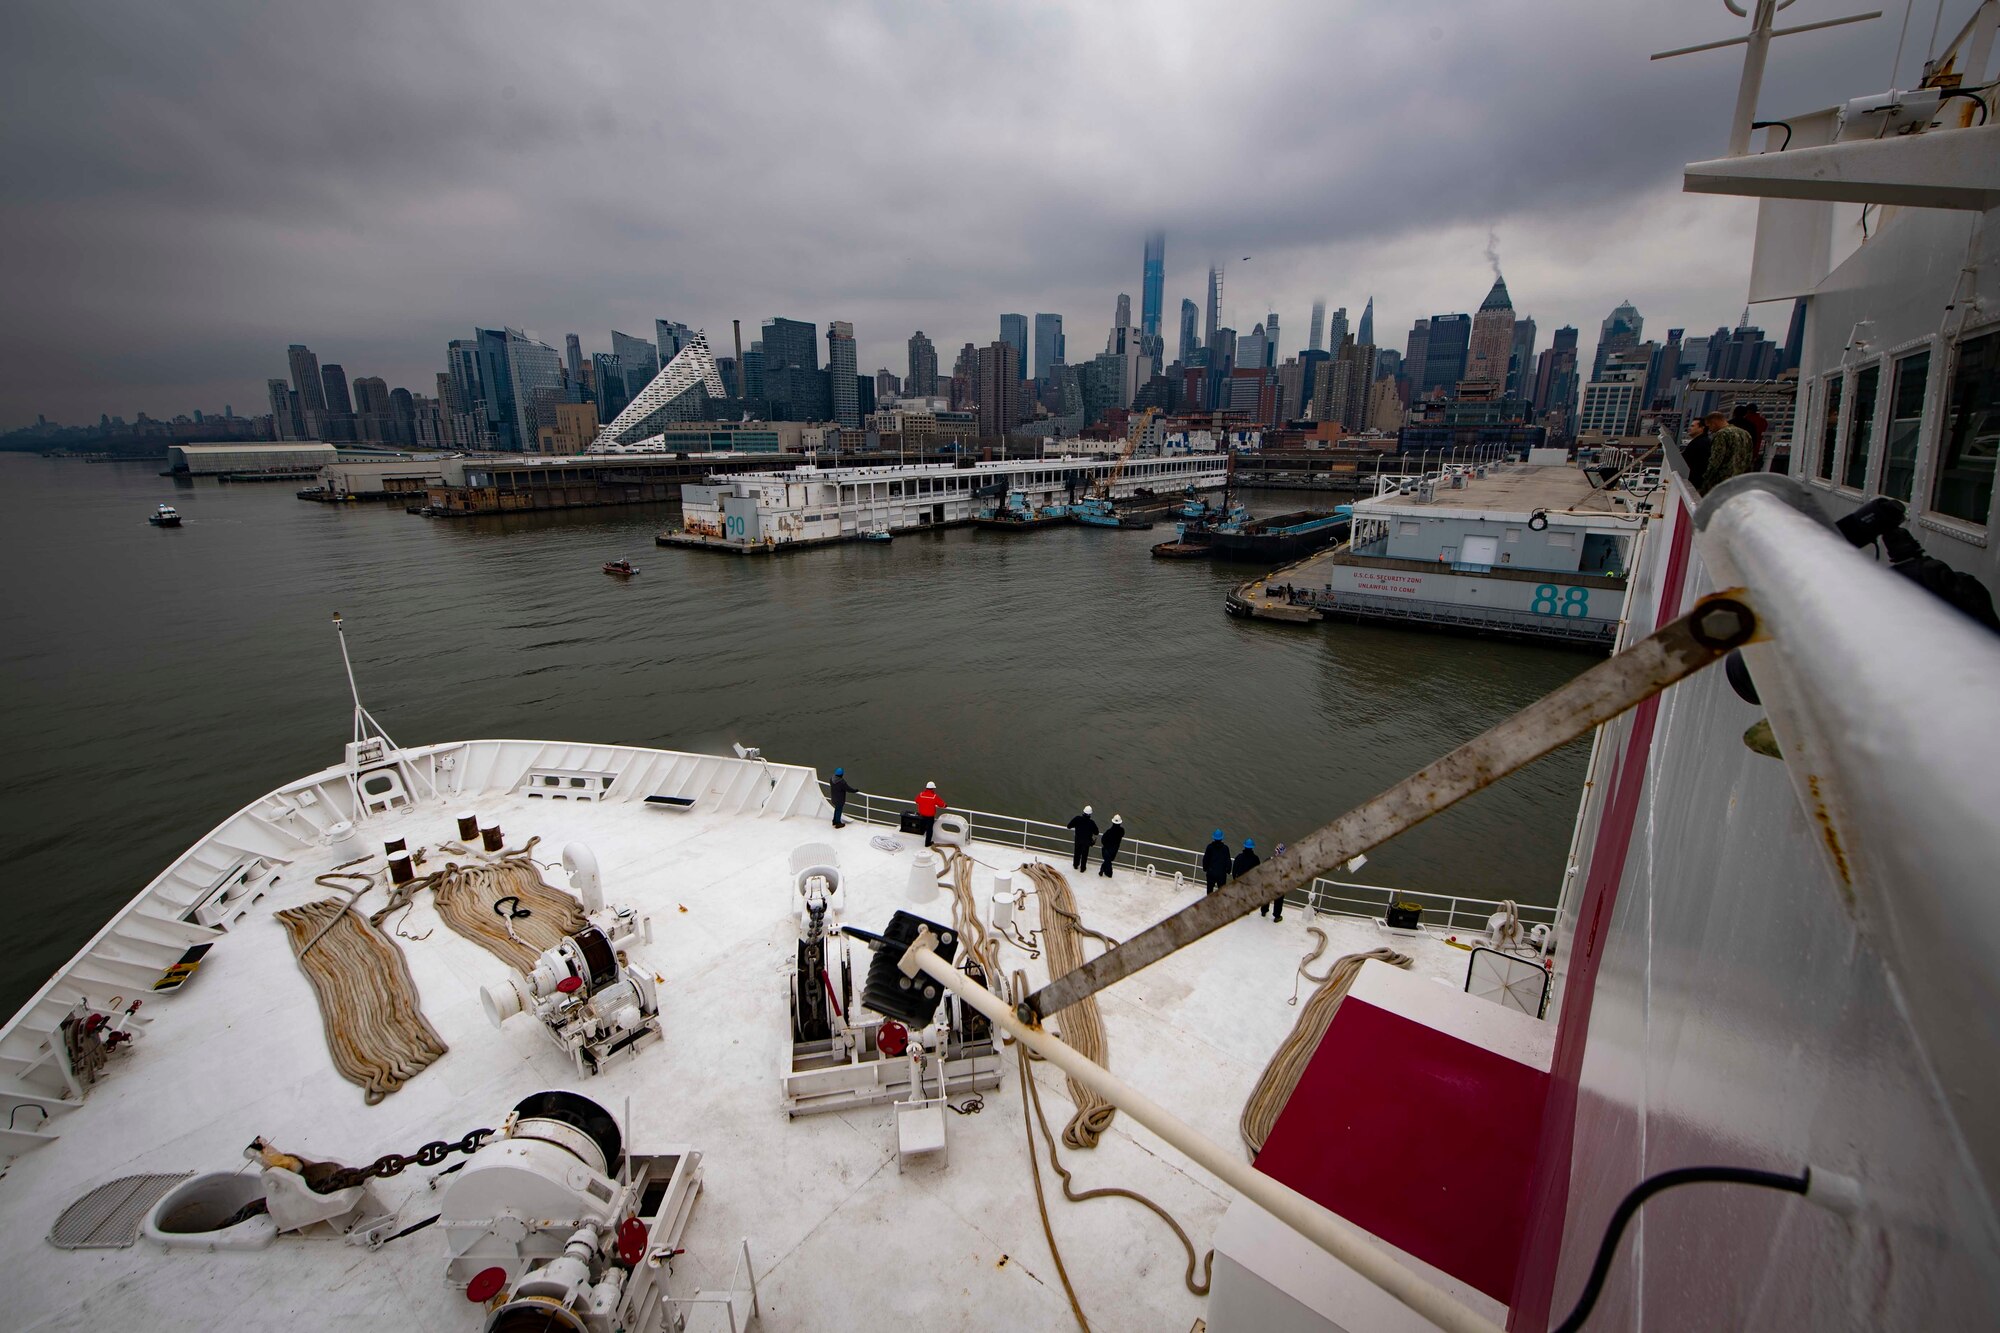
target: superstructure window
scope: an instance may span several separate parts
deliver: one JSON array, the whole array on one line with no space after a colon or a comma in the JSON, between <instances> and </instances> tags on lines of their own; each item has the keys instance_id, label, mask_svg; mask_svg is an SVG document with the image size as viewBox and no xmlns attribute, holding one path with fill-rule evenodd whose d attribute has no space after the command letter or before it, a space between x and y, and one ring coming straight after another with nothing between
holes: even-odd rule
<instances>
[{"instance_id":1,"label":"superstructure window","mask_svg":"<svg viewBox=\"0 0 2000 1333\"><path fill-rule=\"evenodd\" d=\"M1964 342L1959 347L1946 409L1931 507L1941 514L1984 525L1991 508L1996 456L2000 451L2000 329Z\"/></svg>"},{"instance_id":2,"label":"superstructure window","mask_svg":"<svg viewBox=\"0 0 2000 1333\"><path fill-rule=\"evenodd\" d=\"M1820 453L1817 463L1817 477L1829 481L1833 478L1838 440L1838 427L1844 380L1839 374L1826 378L1822 419Z\"/></svg>"},{"instance_id":3,"label":"superstructure window","mask_svg":"<svg viewBox=\"0 0 2000 1333\"><path fill-rule=\"evenodd\" d=\"M1882 493L1906 503L1912 496L1918 452L1922 415L1929 372L1930 353L1927 349L1902 358L1896 362L1886 440Z\"/></svg>"},{"instance_id":4,"label":"superstructure window","mask_svg":"<svg viewBox=\"0 0 2000 1333\"><path fill-rule=\"evenodd\" d=\"M1847 435L1844 485L1858 489L1864 487L1868 478L1870 449L1875 421L1881 366L1877 364L1868 367L1858 373L1855 380L1856 387Z\"/></svg>"}]
</instances>

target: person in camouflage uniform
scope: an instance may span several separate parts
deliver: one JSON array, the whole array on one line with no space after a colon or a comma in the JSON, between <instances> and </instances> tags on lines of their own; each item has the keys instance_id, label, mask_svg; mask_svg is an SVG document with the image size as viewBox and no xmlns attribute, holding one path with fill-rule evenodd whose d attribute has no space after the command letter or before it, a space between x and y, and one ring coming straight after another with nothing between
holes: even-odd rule
<instances>
[{"instance_id":1,"label":"person in camouflage uniform","mask_svg":"<svg viewBox=\"0 0 2000 1333\"><path fill-rule=\"evenodd\" d=\"M1705 420L1710 447L1707 467L1700 487L1704 494L1731 477L1756 470L1759 463L1753 438L1747 430L1731 424L1721 411L1707 413Z\"/></svg>"}]
</instances>

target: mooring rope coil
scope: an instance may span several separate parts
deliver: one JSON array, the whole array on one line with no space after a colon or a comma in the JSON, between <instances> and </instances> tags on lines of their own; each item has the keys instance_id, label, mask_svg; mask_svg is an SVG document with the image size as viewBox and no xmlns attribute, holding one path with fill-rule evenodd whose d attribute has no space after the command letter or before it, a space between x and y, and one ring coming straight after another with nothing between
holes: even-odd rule
<instances>
[{"instance_id":1,"label":"mooring rope coil","mask_svg":"<svg viewBox=\"0 0 2000 1333\"><path fill-rule=\"evenodd\" d=\"M376 1104L448 1052L447 1046L423 1016L416 988L401 950L351 909L348 901L332 898L275 912L301 968L315 991L330 1053L338 1073L363 1089L367 1104Z\"/></svg>"},{"instance_id":2,"label":"mooring rope coil","mask_svg":"<svg viewBox=\"0 0 2000 1333\"><path fill-rule=\"evenodd\" d=\"M432 890L437 913L447 927L523 973L531 972L539 955L589 924L578 902L568 894L545 883L531 852L540 840L537 836L520 849L503 852L497 859L470 863L448 862L442 869L395 889L387 906L369 918L375 927L425 889ZM495 914L496 904L511 899L517 904L506 918Z\"/></svg>"},{"instance_id":3,"label":"mooring rope coil","mask_svg":"<svg viewBox=\"0 0 2000 1333\"><path fill-rule=\"evenodd\" d=\"M1105 937L1083 927L1067 877L1053 867L1039 862L1026 864L1021 869L1037 887L1042 940L1051 979L1061 976L1083 964L1082 936L1088 934L1102 941ZM1092 995L1052 1016L1065 1042L1099 1065L1108 1064L1108 1043L1097 999ZM1063 1143L1076 1148L1094 1148L1115 1117L1115 1106L1071 1077L1066 1083L1076 1110L1063 1131Z\"/></svg>"},{"instance_id":4,"label":"mooring rope coil","mask_svg":"<svg viewBox=\"0 0 2000 1333\"><path fill-rule=\"evenodd\" d=\"M1292 1030L1280 1044L1247 1099L1239 1123L1240 1133L1253 1160L1262 1150L1276 1122L1364 962L1374 959L1407 969L1412 958L1386 947L1344 956L1335 961L1324 976L1316 976L1307 970L1327 946L1326 932L1315 926L1307 929L1318 938L1318 945L1299 963L1298 974L1318 983L1318 989L1305 1003Z\"/></svg>"}]
</instances>

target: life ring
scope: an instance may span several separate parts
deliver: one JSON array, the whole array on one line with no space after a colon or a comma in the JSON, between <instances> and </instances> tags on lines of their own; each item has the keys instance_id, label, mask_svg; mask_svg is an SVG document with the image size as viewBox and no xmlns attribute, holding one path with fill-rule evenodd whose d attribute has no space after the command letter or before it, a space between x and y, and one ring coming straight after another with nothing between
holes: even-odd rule
<instances>
[{"instance_id":1,"label":"life ring","mask_svg":"<svg viewBox=\"0 0 2000 1333\"><path fill-rule=\"evenodd\" d=\"M1545 510L1535 510L1529 519L1527 525L1531 531L1544 531L1548 526L1548 518Z\"/></svg>"}]
</instances>

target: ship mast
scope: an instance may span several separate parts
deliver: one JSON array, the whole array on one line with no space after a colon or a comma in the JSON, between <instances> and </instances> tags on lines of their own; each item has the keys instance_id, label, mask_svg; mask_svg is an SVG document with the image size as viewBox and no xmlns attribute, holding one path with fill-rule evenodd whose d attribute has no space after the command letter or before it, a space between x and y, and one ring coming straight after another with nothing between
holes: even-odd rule
<instances>
[{"instance_id":1,"label":"ship mast","mask_svg":"<svg viewBox=\"0 0 2000 1333\"><path fill-rule=\"evenodd\" d=\"M360 699L345 636L342 616L336 610L331 619L336 630L353 707L353 742L357 744L369 739L369 728L392 750L399 748L383 727L367 710Z\"/></svg>"},{"instance_id":2,"label":"ship mast","mask_svg":"<svg viewBox=\"0 0 2000 1333\"><path fill-rule=\"evenodd\" d=\"M1754 10L1745 10L1734 0L1722 0L1733 15L1751 18L1751 29L1747 35L1656 53L1650 57L1654 61L1742 44L1745 48L1744 64L1732 119L1726 156L1739 157L1749 154L1751 133L1755 125L1755 112L1771 39L1880 18L1880 11L1778 29L1773 26L1776 12L1789 7L1795 0L1749 0Z\"/></svg>"}]
</instances>

